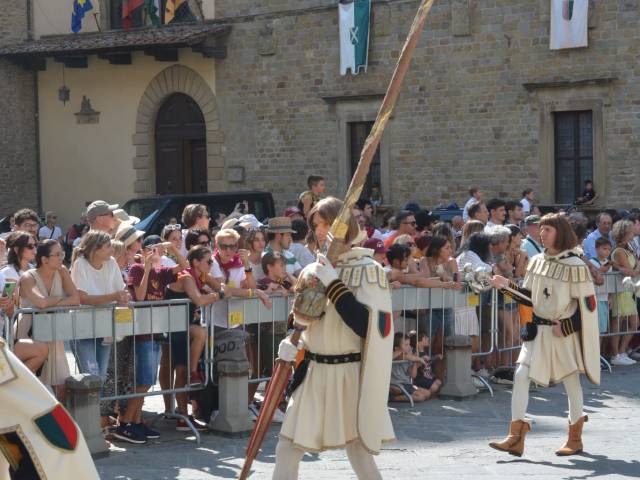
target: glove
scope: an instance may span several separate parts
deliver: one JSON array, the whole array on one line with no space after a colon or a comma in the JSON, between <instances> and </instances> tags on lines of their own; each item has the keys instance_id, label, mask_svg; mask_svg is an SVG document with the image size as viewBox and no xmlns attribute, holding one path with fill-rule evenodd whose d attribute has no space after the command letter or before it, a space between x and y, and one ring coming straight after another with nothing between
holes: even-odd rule
<instances>
[{"instance_id":1,"label":"glove","mask_svg":"<svg viewBox=\"0 0 640 480\"><path fill-rule=\"evenodd\" d=\"M298 350L302 348L302 341L298 341L298 346L293 345L289 339L290 338L285 338L280 342L278 350L278 358L286 362L291 362L295 361L298 351Z\"/></svg>"},{"instance_id":2,"label":"glove","mask_svg":"<svg viewBox=\"0 0 640 480\"><path fill-rule=\"evenodd\" d=\"M313 263L308 266L307 273L316 277L327 288L331 283L339 278L337 273L329 261L324 254L318 254L317 261Z\"/></svg>"}]
</instances>

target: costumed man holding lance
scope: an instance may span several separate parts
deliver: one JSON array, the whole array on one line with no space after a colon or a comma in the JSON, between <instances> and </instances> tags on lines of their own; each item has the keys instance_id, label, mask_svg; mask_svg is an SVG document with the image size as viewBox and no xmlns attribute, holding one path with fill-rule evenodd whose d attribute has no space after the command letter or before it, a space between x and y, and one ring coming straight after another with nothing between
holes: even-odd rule
<instances>
[{"instance_id":1,"label":"costumed man holding lance","mask_svg":"<svg viewBox=\"0 0 640 480\"><path fill-rule=\"evenodd\" d=\"M548 214L540 220L540 234L545 250L530 260L522 287L518 287L504 277L494 276L491 284L520 303L531 306L533 310L533 320L524 326L521 334L523 343L514 378L512 401L512 420L508 435L503 441L490 443L492 448L517 456L523 455L525 435L532 429L525 418L528 402L530 380L544 387L562 382L567 393L569 406L568 440L555 454L561 456L575 455L583 450L582 429L588 418L583 411L583 395L580 383L580 373L585 374L592 383L599 385L600 378L598 316L594 285L588 268L574 251L577 244L577 239L567 219L561 214Z\"/></svg>"},{"instance_id":2,"label":"costumed man holding lance","mask_svg":"<svg viewBox=\"0 0 640 480\"><path fill-rule=\"evenodd\" d=\"M293 361L300 347L305 348L305 359L297 370L289 389L292 393L276 450L276 464L273 478L279 480L293 480L298 478L298 467L305 451L315 452L334 448L344 448L359 479L373 480L382 478L371 455L379 453L382 442L395 438L387 407L393 340L392 312L390 290L383 269L373 258L373 250L352 247L366 238L351 215L351 210L360 196L372 161L399 94L402 83L428 14L434 0L422 0L402 50L374 124L361 153L361 157L343 202L334 198L323 199L309 212L309 223L313 232L331 225L323 250L327 255L318 254L318 260L304 268L297 283L294 310L295 333L280 344L278 360L250 440L240 479L246 479L286 385Z\"/></svg>"}]
</instances>

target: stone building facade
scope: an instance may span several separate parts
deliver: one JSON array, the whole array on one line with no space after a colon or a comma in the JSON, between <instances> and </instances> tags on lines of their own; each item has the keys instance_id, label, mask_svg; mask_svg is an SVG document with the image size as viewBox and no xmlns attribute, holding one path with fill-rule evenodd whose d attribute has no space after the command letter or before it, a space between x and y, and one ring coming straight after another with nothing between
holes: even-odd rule
<instances>
[{"instance_id":1,"label":"stone building facade","mask_svg":"<svg viewBox=\"0 0 640 480\"><path fill-rule=\"evenodd\" d=\"M20 207L39 208L39 188L36 134L35 77L33 72L28 72L6 60L0 60L0 218ZM25 40L28 38L29 23L26 2L7 2L0 17L0 46Z\"/></svg>"},{"instance_id":2,"label":"stone building facade","mask_svg":"<svg viewBox=\"0 0 640 480\"><path fill-rule=\"evenodd\" d=\"M168 128L165 104L179 95L183 114L191 107L200 119L200 138L176 138L208 177L199 187L211 191L262 189L272 192L279 208L295 203L309 173L325 175L328 193L342 195L346 191L361 144L376 115L420 0L373 0L368 70L358 75L339 75L338 0L189 0L198 22L179 26L145 27L126 32L109 27L110 10L119 0L98 0L80 35L69 35L68 0L51 0L34 12L34 42L18 44L28 37L26 2L13 2L0 20L0 56L23 62L23 69L1 58L0 71L3 111L0 121L0 164L9 174L0 192L3 206L37 205L37 153L39 148L43 209L55 208L65 224L75 220L86 202L98 198L121 203L134 196L149 196L167 191L174 160L160 133ZM640 180L635 163L640 151L640 3L633 0L590 1L588 48L554 51L549 50L550 0L439 0L435 1L374 165L385 204L399 206L412 199L427 207L465 201L469 186L480 186L489 197L518 198L523 188L534 187L541 204L561 203L575 197L584 178L593 178L603 206L633 206L640 200ZM92 122L80 121L85 96L96 111ZM71 91L71 102L58 102L57 92L64 81ZM39 106L38 130L33 122L37 97ZM78 182L73 172L81 172L86 181Z\"/></svg>"},{"instance_id":3,"label":"stone building facade","mask_svg":"<svg viewBox=\"0 0 640 480\"><path fill-rule=\"evenodd\" d=\"M396 109L381 144L381 184L385 203L400 205L410 199L427 206L465 200L470 185L478 185L490 196L517 198L525 187L535 188L542 204L561 201L559 187L573 179L556 178L555 123L558 112L590 111L592 169L583 175L592 176L603 204L625 206L639 202L640 185L637 162L640 151L640 3L633 1L590 1L589 48L555 51L549 50L550 0L449 0L434 2ZM374 0L368 71L356 76L339 76L338 3L332 0L280 0L257 2L249 0L216 0L216 18L232 21L228 60L221 62L215 74L227 165L244 165L248 185L276 192L280 205L291 201L302 188L307 174L314 172L328 177L328 191L343 193L349 181L349 124L373 120L419 2L415 0Z\"/></svg>"}]
</instances>

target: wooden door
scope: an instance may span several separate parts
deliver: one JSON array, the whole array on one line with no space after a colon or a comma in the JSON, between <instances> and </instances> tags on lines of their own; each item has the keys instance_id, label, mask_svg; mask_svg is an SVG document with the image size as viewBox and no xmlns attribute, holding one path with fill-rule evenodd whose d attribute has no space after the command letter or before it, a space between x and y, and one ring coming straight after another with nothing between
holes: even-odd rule
<instances>
[{"instance_id":1,"label":"wooden door","mask_svg":"<svg viewBox=\"0 0 640 480\"><path fill-rule=\"evenodd\" d=\"M177 93L169 97L161 107L158 114L155 131L156 145L156 193L161 194L188 193L201 193L207 191L206 138L204 119L200 109L193 99L186 95Z\"/></svg>"}]
</instances>

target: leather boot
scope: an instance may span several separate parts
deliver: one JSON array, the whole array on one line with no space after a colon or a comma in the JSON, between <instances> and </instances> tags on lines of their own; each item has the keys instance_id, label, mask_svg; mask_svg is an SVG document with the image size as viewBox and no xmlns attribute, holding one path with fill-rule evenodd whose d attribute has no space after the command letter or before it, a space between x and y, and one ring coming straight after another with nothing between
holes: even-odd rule
<instances>
[{"instance_id":1,"label":"leather boot","mask_svg":"<svg viewBox=\"0 0 640 480\"><path fill-rule=\"evenodd\" d=\"M583 452L582 433L584 423L588 421L588 416L581 417L575 424L569 424L568 431L568 439L564 446L555 452L557 456L568 456Z\"/></svg>"},{"instance_id":2,"label":"leather boot","mask_svg":"<svg viewBox=\"0 0 640 480\"><path fill-rule=\"evenodd\" d=\"M528 422L521 420L511 422L508 436L502 442L491 442L489 446L497 450L503 451L515 456L520 457L522 456L524 449L524 442L526 434L530 431L531 428Z\"/></svg>"}]
</instances>

